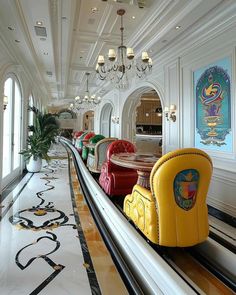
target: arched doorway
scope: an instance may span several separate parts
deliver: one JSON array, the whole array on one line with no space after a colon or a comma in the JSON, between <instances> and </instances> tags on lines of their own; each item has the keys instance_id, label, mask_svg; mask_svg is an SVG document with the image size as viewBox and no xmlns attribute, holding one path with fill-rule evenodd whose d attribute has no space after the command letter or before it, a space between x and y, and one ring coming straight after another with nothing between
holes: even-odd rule
<instances>
[{"instance_id":1,"label":"arched doorway","mask_svg":"<svg viewBox=\"0 0 236 295\"><path fill-rule=\"evenodd\" d=\"M83 126L82 130L89 131L94 131L94 111L90 111L92 110L85 112L83 115Z\"/></svg>"},{"instance_id":2,"label":"arched doorway","mask_svg":"<svg viewBox=\"0 0 236 295\"><path fill-rule=\"evenodd\" d=\"M162 154L162 134L163 130L162 126L163 122L162 112L163 106L163 96L153 87L149 86L145 86L135 90L130 94L125 103L123 107L122 116L121 137L126 138L131 141L135 143L138 151L143 152L157 153Z\"/></svg>"},{"instance_id":3,"label":"arched doorway","mask_svg":"<svg viewBox=\"0 0 236 295\"><path fill-rule=\"evenodd\" d=\"M103 107L101 111L100 124L100 134L104 135L106 137L111 137L111 117L113 110L113 108L111 104L110 103L106 103Z\"/></svg>"}]
</instances>

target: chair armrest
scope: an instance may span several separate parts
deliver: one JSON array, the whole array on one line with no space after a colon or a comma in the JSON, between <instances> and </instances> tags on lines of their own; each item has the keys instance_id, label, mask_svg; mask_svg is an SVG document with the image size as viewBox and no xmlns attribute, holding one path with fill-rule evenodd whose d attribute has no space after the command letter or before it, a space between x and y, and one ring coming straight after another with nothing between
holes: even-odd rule
<instances>
[{"instance_id":1,"label":"chair armrest","mask_svg":"<svg viewBox=\"0 0 236 295\"><path fill-rule=\"evenodd\" d=\"M147 199L147 200L152 201L155 199L153 197L151 191L146 188L145 188L138 184L137 184L133 187L132 194L135 193L137 193L141 195Z\"/></svg>"}]
</instances>

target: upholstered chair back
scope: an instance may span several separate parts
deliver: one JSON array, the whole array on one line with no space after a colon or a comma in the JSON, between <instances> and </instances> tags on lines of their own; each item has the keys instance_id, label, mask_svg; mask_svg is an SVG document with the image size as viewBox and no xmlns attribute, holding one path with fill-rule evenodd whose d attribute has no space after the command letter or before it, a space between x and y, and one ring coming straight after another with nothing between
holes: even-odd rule
<instances>
[{"instance_id":1,"label":"upholstered chair back","mask_svg":"<svg viewBox=\"0 0 236 295\"><path fill-rule=\"evenodd\" d=\"M113 170L127 170L127 168L122 167L115 164L110 161L111 156L112 154L121 153L129 153L136 152L136 147L131 142L124 140L117 140L115 141L109 145L109 148L107 149L107 153L106 157L109 168L110 168Z\"/></svg>"},{"instance_id":2,"label":"upholstered chair back","mask_svg":"<svg viewBox=\"0 0 236 295\"><path fill-rule=\"evenodd\" d=\"M88 148L87 143L95 145L98 141L104 138L104 136L102 135L95 135L91 137L91 136L90 134L90 139L86 142L85 140L82 150L82 158L84 161L86 163L88 156L89 153L94 154L94 147L89 147Z\"/></svg>"},{"instance_id":3,"label":"upholstered chair back","mask_svg":"<svg viewBox=\"0 0 236 295\"><path fill-rule=\"evenodd\" d=\"M72 144L75 145L76 141L76 139L80 137L84 132L85 131L74 131L72 134Z\"/></svg>"},{"instance_id":4,"label":"upholstered chair back","mask_svg":"<svg viewBox=\"0 0 236 295\"><path fill-rule=\"evenodd\" d=\"M108 150L109 145L113 142L119 140L116 138L112 137L110 138L106 138L100 141L95 147L95 155L97 155L97 166L100 171L101 169L101 167L106 158L107 148Z\"/></svg>"},{"instance_id":5,"label":"upholstered chair back","mask_svg":"<svg viewBox=\"0 0 236 295\"><path fill-rule=\"evenodd\" d=\"M106 154L108 146L114 141L118 139L116 138L105 138L101 140L95 145L94 152L94 154L93 154L89 152L88 158L87 161L87 166L90 171L96 173L100 173L102 165L106 158Z\"/></svg>"},{"instance_id":6,"label":"upholstered chair back","mask_svg":"<svg viewBox=\"0 0 236 295\"><path fill-rule=\"evenodd\" d=\"M90 138L89 143L94 145L100 141L101 140L105 138L103 135L99 134L96 135ZM89 153L94 154L94 148L89 148Z\"/></svg>"},{"instance_id":7,"label":"upholstered chair back","mask_svg":"<svg viewBox=\"0 0 236 295\"><path fill-rule=\"evenodd\" d=\"M82 151L82 144L81 143L83 139L86 135L87 134L89 133L87 132L83 132L78 138L77 136L75 143L75 147L76 147L78 151Z\"/></svg>"},{"instance_id":8,"label":"upholstered chair back","mask_svg":"<svg viewBox=\"0 0 236 295\"><path fill-rule=\"evenodd\" d=\"M159 159L153 168L150 177L150 182L151 192L154 197L154 202L156 203L158 231L158 244L166 246L189 246L197 244L203 241L207 238L209 232L208 223L208 213L206 199L212 173L212 163L210 158L204 151L194 148L185 148L168 153Z\"/></svg>"},{"instance_id":9,"label":"upholstered chair back","mask_svg":"<svg viewBox=\"0 0 236 295\"><path fill-rule=\"evenodd\" d=\"M99 179L99 183L105 192L111 197L116 196L121 196L131 192L133 187L137 181L137 173L135 170L116 165L111 162L111 158L112 154L117 153L122 153L127 152L131 153L136 151L135 147L132 143L125 140L116 140L108 146L106 155L106 159L102 165L101 169L101 173Z\"/></svg>"},{"instance_id":10,"label":"upholstered chair back","mask_svg":"<svg viewBox=\"0 0 236 295\"><path fill-rule=\"evenodd\" d=\"M96 134L93 132L87 132L84 136L84 134L79 138L79 142L78 149L79 153L82 154L82 150L84 145L85 145L90 141L88 140Z\"/></svg>"},{"instance_id":11,"label":"upholstered chair back","mask_svg":"<svg viewBox=\"0 0 236 295\"><path fill-rule=\"evenodd\" d=\"M74 137L78 138L85 132L83 131L77 131L74 133Z\"/></svg>"},{"instance_id":12,"label":"upholstered chair back","mask_svg":"<svg viewBox=\"0 0 236 295\"><path fill-rule=\"evenodd\" d=\"M91 138L95 136L95 133L93 132L88 132L83 138L83 142L86 143L87 142L88 143Z\"/></svg>"}]
</instances>

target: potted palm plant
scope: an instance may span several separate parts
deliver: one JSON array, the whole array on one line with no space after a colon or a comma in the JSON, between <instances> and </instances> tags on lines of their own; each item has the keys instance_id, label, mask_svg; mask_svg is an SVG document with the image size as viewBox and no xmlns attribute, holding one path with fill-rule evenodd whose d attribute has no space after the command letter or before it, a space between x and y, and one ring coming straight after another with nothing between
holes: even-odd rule
<instances>
[{"instance_id":1,"label":"potted palm plant","mask_svg":"<svg viewBox=\"0 0 236 295\"><path fill-rule=\"evenodd\" d=\"M59 125L58 121L54 115L48 113L44 114L34 107L30 108L34 113L34 125L30 126L29 127L30 134L27 139L27 148L20 151L27 163L26 167L29 172L40 172L42 164L42 159L44 159L48 162L50 159L48 152L50 148L52 142L55 142L55 138L59 133Z\"/></svg>"}]
</instances>

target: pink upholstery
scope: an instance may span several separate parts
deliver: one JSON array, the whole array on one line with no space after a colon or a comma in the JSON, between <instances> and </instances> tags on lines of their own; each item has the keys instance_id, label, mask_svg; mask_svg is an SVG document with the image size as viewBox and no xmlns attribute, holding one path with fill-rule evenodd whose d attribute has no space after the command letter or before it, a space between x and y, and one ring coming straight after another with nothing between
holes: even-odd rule
<instances>
[{"instance_id":1,"label":"pink upholstery","mask_svg":"<svg viewBox=\"0 0 236 295\"><path fill-rule=\"evenodd\" d=\"M109 145L106 156L106 160L103 164L101 169L101 173L99 178L99 182L104 191L110 196L124 195L131 192L133 187L137 181L137 171L123 167L113 164L110 160L112 154L117 153L130 152L135 152L136 150L135 146L130 142L123 140L116 140Z\"/></svg>"}]
</instances>

